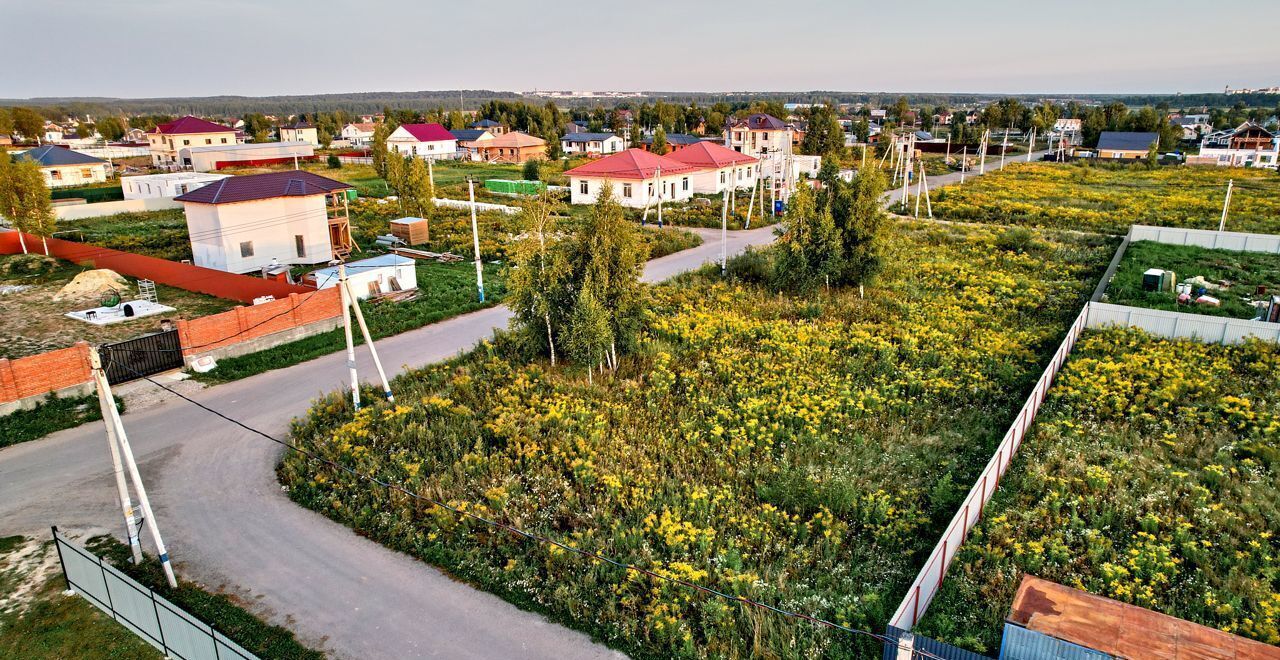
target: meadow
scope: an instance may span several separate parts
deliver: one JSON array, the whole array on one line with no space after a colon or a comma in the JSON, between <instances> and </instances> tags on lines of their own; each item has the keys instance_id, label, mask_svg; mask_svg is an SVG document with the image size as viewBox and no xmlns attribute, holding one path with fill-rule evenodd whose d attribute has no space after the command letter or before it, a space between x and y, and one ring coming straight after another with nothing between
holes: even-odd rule
<instances>
[{"instance_id":1,"label":"meadow","mask_svg":"<svg viewBox=\"0 0 1280 660\"><path fill-rule=\"evenodd\" d=\"M1124 234L1131 224L1218 229L1228 180L1234 180L1227 230L1280 234L1280 179L1272 172L1260 169L1174 166L1150 169L1143 165L1104 165L1013 162L1000 172L992 172L957 186L938 189L932 199L935 217L950 220Z\"/></svg>"},{"instance_id":2,"label":"meadow","mask_svg":"<svg viewBox=\"0 0 1280 660\"><path fill-rule=\"evenodd\" d=\"M1276 441L1280 436L1280 346L1262 342L1228 346L1159 339L1133 329L1088 332L1079 342L996 495L953 562L946 580L918 630L923 634L988 653L998 650L1001 628L1022 572L1272 644L1280 644L1280 538L1280 484Z\"/></svg>"},{"instance_id":3,"label":"meadow","mask_svg":"<svg viewBox=\"0 0 1280 660\"><path fill-rule=\"evenodd\" d=\"M617 372L589 384L580 368L528 359L507 335L449 363L411 372L397 379L398 403L353 411L339 393L321 399L293 426L293 442L324 459L399 484L420 495L659 573L862 629L881 630L923 558L1001 435L1109 258L1113 243L1100 237L1052 236L1016 230L904 224L888 246L890 267L862 298L856 291L824 291L798 299L703 271L653 288L643 339ZM638 657L865 657L878 647L840 633L713 598L479 524L448 510L358 481L350 474L290 451L278 471L292 498L393 548L412 554L514 602L539 611Z\"/></svg>"},{"instance_id":4,"label":"meadow","mask_svg":"<svg viewBox=\"0 0 1280 660\"><path fill-rule=\"evenodd\" d=\"M1163 244L1149 241L1139 241L1129 245L1106 293L1106 302L1148 308L1247 319L1255 318L1258 314L1252 300L1269 300L1269 296L1280 295L1280 255ZM1143 290L1142 273L1151 267L1174 271L1179 281L1202 275L1210 283L1230 282L1226 288L1206 291L1208 295L1218 298L1222 304L1217 307L1200 304L1183 305L1178 303L1176 293ZM1265 293L1258 295L1259 286Z\"/></svg>"}]
</instances>

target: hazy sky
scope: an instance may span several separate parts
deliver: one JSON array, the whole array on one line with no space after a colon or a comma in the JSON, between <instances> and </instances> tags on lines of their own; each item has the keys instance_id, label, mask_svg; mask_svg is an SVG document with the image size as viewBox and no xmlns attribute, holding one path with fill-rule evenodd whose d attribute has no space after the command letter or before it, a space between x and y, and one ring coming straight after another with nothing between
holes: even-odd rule
<instances>
[{"instance_id":1,"label":"hazy sky","mask_svg":"<svg viewBox=\"0 0 1280 660\"><path fill-rule=\"evenodd\" d=\"M706 0L593 0L566 2L531 0L150 0L0 0L5 29L0 44L0 99L45 96L159 97L449 89L596 89L685 91L798 90L1053 93L1080 92L1197 92L1280 84L1280 43L1272 28L1276 0L915 0L911 2ZM1228 34L1216 16L1233 16L1238 34Z\"/></svg>"}]
</instances>

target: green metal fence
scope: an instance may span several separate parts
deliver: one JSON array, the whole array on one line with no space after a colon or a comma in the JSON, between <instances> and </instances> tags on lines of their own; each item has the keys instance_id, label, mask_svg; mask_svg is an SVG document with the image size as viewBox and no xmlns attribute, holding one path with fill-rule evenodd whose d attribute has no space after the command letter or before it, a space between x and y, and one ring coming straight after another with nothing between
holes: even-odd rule
<instances>
[{"instance_id":1,"label":"green metal fence","mask_svg":"<svg viewBox=\"0 0 1280 660\"><path fill-rule=\"evenodd\" d=\"M81 188L58 188L50 190L52 200L82 198L88 203L124 200L123 192L120 186L113 187Z\"/></svg>"},{"instance_id":2,"label":"green metal fence","mask_svg":"<svg viewBox=\"0 0 1280 660\"><path fill-rule=\"evenodd\" d=\"M489 179L485 181L485 189L491 192L503 194L537 195L544 189L545 185L542 181L520 180Z\"/></svg>"}]
</instances>

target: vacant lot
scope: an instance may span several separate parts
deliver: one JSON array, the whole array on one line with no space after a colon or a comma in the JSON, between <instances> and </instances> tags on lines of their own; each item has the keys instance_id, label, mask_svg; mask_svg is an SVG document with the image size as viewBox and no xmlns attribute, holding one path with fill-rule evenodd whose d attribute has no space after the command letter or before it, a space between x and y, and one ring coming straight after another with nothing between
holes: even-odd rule
<instances>
[{"instance_id":1,"label":"vacant lot","mask_svg":"<svg viewBox=\"0 0 1280 660\"><path fill-rule=\"evenodd\" d=\"M159 303L175 308L175 312L131 320L104 326L97 326L63 315L68 312L96 307L101 303L97 296L78 300L52 300L59 290L79 273L90 269L69 262L35 255L0 255L0 290L8 291L0 295L4 311L0 318L0 334L5 340L0 346L0 357L15 358L70 346L81 339L96 344L121 340L157 330L161 319L189 319L229 310L239 303L232 301L158 284L156 288ZM126 278L128 284L120 294L125 301L137 298L137 279Z\"/></svg>"},{"instance_id":2,"label":"vacant lot","mask_svg":"<svg viewBox=\"0 0 1280 660\"><path fill-rule=\"evenodd\" d=\"M74 240L114 249L175 261L192 258L186 220L182 208L157 211L123 213L93 218L59 221L57 226L58 238Z\"/></svg>"},{"instance_id":3,"label":"vacant lot","mask_svg":"<svg viewBox=\"0 0 1280 660\"><path fill-rule=\"evenodd\" d=\"M1132 329L1086 333L1060 375L1008 475L953 564L919 631L990 654L998 648L1002 624L1022 572L1273 644L1280 643L1280 537L1280 476L1276 441L1280 436L1280 347L1265 342L1226 346L1157 339Z\"/></svg>"},{"instance_id":4,"label":"vacant lot","mask_svg":"<svg viewBox=\"0 0 1280 660\"><path fill-rule=\"evenodd\" d=\"M1112 247L1099 239L1034 237L1012 243L997 229L909 225L891 242L890 271L861 299L854 290L796 299L706 273L655 287L645 339L617 373L590 386L579 368L527 360L503 339L450 363L410 373L397 380L398 405L366 407L355 415L340 394L325 398L294 428L294 440L327 460L387 479L423 495L669 576L866 629L881 629L932 542L984 462L1098 275ZM521 605L534 607L640 657L867 657L878 648L829 631L742 607L559 551L354 480L349 474L290 453L279 471L293 498L397 549L415 554Z\"/></svg>"},{"instance_id":5,"label":"vacant lot","mask_svg":"<svg viewBox=\"0 0 1280 660\"><path fill-rule=\"evenodd\" d=\"M1280 295L1280 255L1169 245L1141 240L1130 245L1107 291L1107 302L1149 308L1247 319L1256 318L1257 308L1251 303L1255 300L1269 300L1272 295ZM1221 288L1207 290L1207 295L1220 299L1222 306L1216 307L1201 304L1179 305L1176 293L1143 290L1142 273L1151 267L1174 271L1179 281L1201 276L1213 286L1218 284ZM1259 286L1266 292L1259 295Z\"/></svg>"},{"instance_id":6,"label":"vacant lot","mask_svg":"<svg viewBox=\"0 0 1280 660\"><path fill-rule=\"evenodd\" d=\"M1271 171L1255 169L1177 166L1148 169L1143 165L1132 166L1041 163L1012 163L1001 172L992 172L959 186L940 188L933 198L934 215L943 219L1124 234L1132 224L1214 229L1218 227L1228 180L1235 181L1227 226L1229 230L1280 234L1280 180Z\"/></svg>"}]
</instances>

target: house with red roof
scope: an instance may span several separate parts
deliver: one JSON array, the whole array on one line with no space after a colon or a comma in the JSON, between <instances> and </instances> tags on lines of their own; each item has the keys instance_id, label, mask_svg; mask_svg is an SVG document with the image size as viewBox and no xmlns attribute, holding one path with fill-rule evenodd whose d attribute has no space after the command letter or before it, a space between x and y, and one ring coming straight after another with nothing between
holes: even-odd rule
<instances>
[{"instance_id":1,"label":"house with red roof","mask_svg":"<svg viewBox=\"0 0 1280 660\"><path fill-rule=\"evenodd\" d=\"M570 182L572 204L590 204L595 202L606 185L612 188L615 199L625 206L641 208L657 203L660 199L664 202L676 202L690 199L693 194L692 177L702 169L676 160L669 156L660 156L638 148L632 148L587 163L565 172Z\"/></svg>"},{"instance_id":2,"label":"house with red roof","mask_svg":"<svg viewBox=\"0 0 1280 660\"><path fill-rule=\"evenodd\" d=\"M438 123L426 123L422 124L402 124L387 137L387 150L407 156L433 160L440 159L452 159L458 157L456 137L448 130Z\"/></svg>"},{"instance_id":3,"label":"house with red roof","mask_svg":"<svg viewBox=\"0 0 1280 660\"><path fill-rule=\"evenodd\" d=\"M691 177L693 192L700 194L717 194L729 189L744 188L748 189L753 188L760 171L759 159L744 153L738 152L713 142L701 141L683 147L669 154L666 158L697 168Z\"/></svg>"},{"instance_id":4,"label":"house with red roof","mask_svg":"<svg viewBox=\"0 0 1280 660\"><path fill-rule=\"evenodd\" d=\"M306 171L283 171L255 175L231 176L205 185L175 198L184 205L194 263L201 266L236 273L256 272L265 266L322 263L348 255L352 246L345 194L352 186Z\"/></svg>"},{"instance_id":5,"label":"house with red roof","mask_svg":"<svg viewBox=\"0 0 1280 660\"><path fill-rule=\"evenodd\" d=\"M190 166L189 162L184 163L180 157L180 150L190 147L238 144L237 133L233 128L188 115L173 121L158 125L146 134L153 165L160 168L177 169Z\"/></svg>"}]
</instances>

